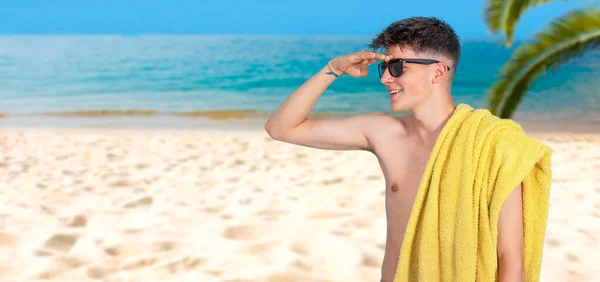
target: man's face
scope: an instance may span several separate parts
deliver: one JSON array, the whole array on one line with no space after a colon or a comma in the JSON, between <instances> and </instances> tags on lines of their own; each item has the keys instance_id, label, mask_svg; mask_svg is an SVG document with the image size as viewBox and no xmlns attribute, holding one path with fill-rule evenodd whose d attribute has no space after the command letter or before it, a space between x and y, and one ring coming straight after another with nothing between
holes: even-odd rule
<instances>
[{"instance_id":1,"label":"man's face","mask_svg":"<svg viewBox=\"0 0 600 282\"><path fill-rule=\"evenodd\" d=\"M393 77L390 73L388 69L385 70L380 80L386 87L390 96L391 103L390 110L394 112L409 110L413 108L422 101L430 96L433 88L432 75L435 75L435 64L430 65L426 65L411 63L404 63L402 74L398 77ZM386 53L394 58L411 59L416 58L435 59L429 58L415 54L412 49L408 47L400 48L397 46L391 46Z\"/></svg>"}]
</instances>

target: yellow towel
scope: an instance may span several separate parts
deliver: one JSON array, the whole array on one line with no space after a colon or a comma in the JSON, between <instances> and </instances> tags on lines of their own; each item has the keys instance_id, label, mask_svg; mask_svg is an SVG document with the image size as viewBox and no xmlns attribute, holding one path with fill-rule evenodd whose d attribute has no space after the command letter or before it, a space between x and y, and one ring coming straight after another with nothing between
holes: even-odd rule
<instances>
[{"instance_id":1,"label":"yellow towel","mask_svg":"<svg viewBox=\"0 0 600 282\"><path fill-rule=\"evenodd\" d=\"M497 228L498 216L503 203L518 184L522 182L522 191L524 215L524 245L526 281L539 281L539 276L548 214L551 174L550 160L553 150L540 142L527 136L520 125L510 119L502 119L492 114L486 109L475 109L467 104L459 104L440 133L432 152L418 190L404 237L395 276L393 282L416 281L498 281L497 244Z\"/></svg>"}]
</instances>

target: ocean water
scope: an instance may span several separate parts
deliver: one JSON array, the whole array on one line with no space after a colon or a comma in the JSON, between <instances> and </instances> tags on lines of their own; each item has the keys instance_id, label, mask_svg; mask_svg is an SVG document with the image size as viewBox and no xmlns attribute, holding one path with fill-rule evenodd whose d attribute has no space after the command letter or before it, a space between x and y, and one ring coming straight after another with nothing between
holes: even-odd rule
<instances>
[{"instance_id":1,"label":"ocean water","mask_svg":"<svg viewBox=\"0 0 600 282\"><path fill-rule=\"evenodd\" d=\"M79 111L83 115L88 111L137 110L152 113L194 113L202 116L203 112L227 110L224 115L242 115L254 113L270 113L293 91L318 71L333 57L366 49L371 38L367 36L189 36L173 35L109 36L91 35L53 36L0 36L0 112L7 116L34 115ZM526 115L552 119L570 118L575 121L590 118L597 120L600 110L600 52L591 52L555 71L549 72L534 83L519 107L516 115ZM485 106L485 91L492 85L502 66L514 50L504 48L499 42L481 41L463 41L462 56L452 90L455 103L468 103L476 107ZM334 82L317 103L312 112L349 114L375 111L389 112L389 98L377 74L376 65L372 65L366 78L342 77Z\"/></svg>"}]
</instances>

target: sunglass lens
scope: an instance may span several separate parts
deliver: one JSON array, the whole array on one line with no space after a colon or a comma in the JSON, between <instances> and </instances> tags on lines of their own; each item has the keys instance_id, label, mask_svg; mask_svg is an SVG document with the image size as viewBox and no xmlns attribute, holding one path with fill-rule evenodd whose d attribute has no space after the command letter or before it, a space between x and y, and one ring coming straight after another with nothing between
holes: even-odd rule
<instances>
[{"instance_id":1,"label":"sunglass lens","mask_svg":"<svg viewBox=\"0 0 600 282\"><path fill-rule=\"evenodd\" d=\"M391 75L395 77L399 77L402 73L403 69L403 63L402 61L398 61L391 64L390 65L390 71Z\"/></svg>"},{"instance_id":2,"label":"sunglass lens","mask_svg":"<svg viewBox=\"0 0 600 282\"><path fill-rule=\"evenodd\" d=\"M387 67L387 62L381 62L380 64L379 62L378 69L380 79L382 77L384 72Z\"/></svg>"},{"instance_id":3,"label":"sunglass lens","mask_svg":"<svg viewBox=\"0 0 600 282\"><path fill-rule=\"evenodd\" d=\"M393 61L391 62L381 62L378 66L378 70L380 78L381 78L388 67L389 67L390 71L390 74L394 77L398 77L402 74L403 68L403 61Z\"/></svg>"}]
</instances>

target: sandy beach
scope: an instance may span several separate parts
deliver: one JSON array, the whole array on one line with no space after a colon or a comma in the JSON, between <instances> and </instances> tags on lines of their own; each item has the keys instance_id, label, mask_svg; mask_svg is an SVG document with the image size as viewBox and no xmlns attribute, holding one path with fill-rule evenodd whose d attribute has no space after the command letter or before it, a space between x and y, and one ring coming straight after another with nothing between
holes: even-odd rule
<instances>
[{"instance_id":1,"label":"sandy beach","mask_svg":"<svg viewBox=\"0 0 600 282\"><path fill-rule=\"evenodd\" d=\"M384 181L375 157L367 152L318 150L274 141L264 131L173 130L151 129L16 129L0 130L0 281L163 281L280 282L303 281L379 281L385 241ZM594 281L600 274L600 134L530 133L554 150L550 210L542 267L541 281Z\"/></svg>"}]
</instances>

